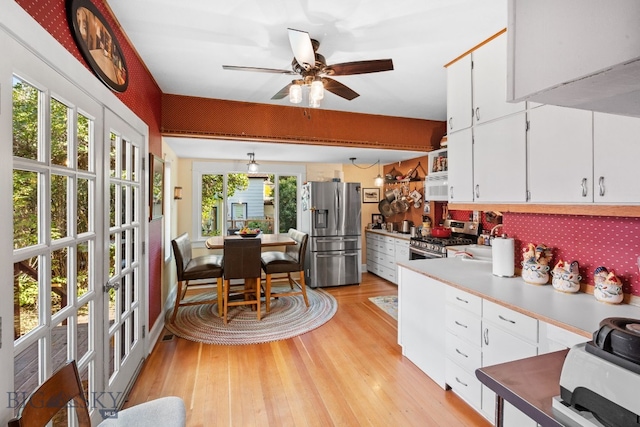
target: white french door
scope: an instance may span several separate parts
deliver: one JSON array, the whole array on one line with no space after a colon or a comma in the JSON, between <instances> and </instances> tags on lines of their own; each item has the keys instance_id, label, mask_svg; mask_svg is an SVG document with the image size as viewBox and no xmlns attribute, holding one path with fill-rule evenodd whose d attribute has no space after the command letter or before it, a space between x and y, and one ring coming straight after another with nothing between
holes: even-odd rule
<instances>
[{"instance_id":1,"label":"white french door","mask_svg":"<svg viewBox=\"0 0 640 427\"><path fill-rule=\"evenodd\" d=\"M145 175L142 167L146 152L143 135L0 29L0 41L3 51L0 61L0 132L3 140L2 154L11 166L4 176L12 176L12 184L2 184L3 200L12 200L13 219L2 233L5 242L13 242L12 256L2 264L2 272L13 266L12 302L0 301L0 317L13 320L13 370L13 381L3 379L3 387L8 396L8 406L2 410L3 417L12 415L21 401L69 359L76 360L94 421L100 419L99 410L111 410L119 405L145 354L142 330L146 319L145 293L146 271L142 248L146 229L146 202ZM10 363L2 351L2 363Z\"/></svg>"},{"instance_id":2,"label":"white french door","mask_svg":"<svg viewBox=\"0 0 640 427\"><path fill-rule=\"evenodd\" d=\"M144 152L143 137L129 125L110 111L105 109L105 157L107 161L107 169L104 198L106 216L104 249L106 254L104 297L105 371L106 376L105 389L121 402L127 388L144 357L143 330L145 315L143 278L146 276L143 262L143 226L146 222L145 209L146 204L143 167Z\"/></svg>"}]
</instances>

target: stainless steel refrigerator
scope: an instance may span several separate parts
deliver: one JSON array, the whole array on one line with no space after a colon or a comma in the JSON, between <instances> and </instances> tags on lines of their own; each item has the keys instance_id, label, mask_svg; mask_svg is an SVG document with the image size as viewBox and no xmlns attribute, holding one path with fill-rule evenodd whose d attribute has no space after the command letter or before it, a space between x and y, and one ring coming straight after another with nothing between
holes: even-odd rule
<instances>
[{"instance_id":1,"label":"stainless steel refrigerator","mask_svg":"<svg viewBox=\"0 0 640 427\"><path fill-rule=\"evenodd\" d=\"M305 276L306 284L314 288L357 284L361 282L361 183L327 182L309 182L303 185L301 205L302 212L301 229L309 235L305 264Z\"/></svg>"}]
</instances>

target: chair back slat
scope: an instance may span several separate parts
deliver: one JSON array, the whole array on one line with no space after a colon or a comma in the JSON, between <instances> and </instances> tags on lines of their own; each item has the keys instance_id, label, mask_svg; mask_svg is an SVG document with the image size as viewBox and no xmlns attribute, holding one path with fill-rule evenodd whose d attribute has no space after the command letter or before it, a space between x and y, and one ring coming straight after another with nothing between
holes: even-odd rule
<instances>
[{"instance_id":1,"label":"chair back slat","mask_svg":"<svg viewBox=\"0 0 640 427\"><path fill-rule=\"evenodd\" d=\"M223 275L225 279L235 279L256 278L261 276L261 240L258 238L243 238L239 239L225 239L223 253Z\"/></svg>"}]
</instances>

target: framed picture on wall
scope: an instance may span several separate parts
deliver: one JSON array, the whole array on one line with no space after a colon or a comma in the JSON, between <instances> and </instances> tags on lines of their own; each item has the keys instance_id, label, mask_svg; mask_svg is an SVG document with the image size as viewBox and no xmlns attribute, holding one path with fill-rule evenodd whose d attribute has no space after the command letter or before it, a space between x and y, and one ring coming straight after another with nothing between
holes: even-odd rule
<instances>
[{"instance_id":1,"label":"framed picture on wall","mask_svg":"<svg viewBox=\"0 0 640 427\"><path fill-rule=\"evenodd\" d=\"M362 191L362 195L363 203L378 203L380 198L380 188L375 187L377 188L363 188Z\"/></svg>"},{"instance_id":2,"label":"framed picture on wall","mask_svg":"<svg viewBox=\"0 0 640 427\"><path fill-rule=\"evenodd\" d=\"M122 50L114 33L104 17L91 0L66 0L67 19L76 44L81 54L90 68L106 86L117 92L124 92L129 84L128 71Z\"/></svg>"},{"instance_id":3,"label":"framed picture on wall","mask_svg":"<svg viewBox=\"0 0 640 427\"><path fill-rule=\"evenodd\" d=\"M149 176L150 182L149 186L150 192L149 202L150 208L150 220L153 220L162 217L163 213L164 189L164 161L159 157L150 154L150 159L149 163L150 167L150 172Z\"/></svg>"}]
</instances>

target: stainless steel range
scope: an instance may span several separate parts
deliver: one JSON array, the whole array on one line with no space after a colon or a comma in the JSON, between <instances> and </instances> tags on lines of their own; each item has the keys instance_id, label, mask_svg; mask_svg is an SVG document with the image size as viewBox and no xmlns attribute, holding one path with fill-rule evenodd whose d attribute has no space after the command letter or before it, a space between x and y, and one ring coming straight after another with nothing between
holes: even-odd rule
<instances>
[{"instance_id":1,"label":"stainless steel range","mask_svg":"<svg viewBox=\"0 0 640 427\"><path fill-rule=\"evenodd\" d=\"M443 226L451 229L451 237L447 238L427 237L415 237L410 239L410 259L425 259L442 258L447 257L446 246L476 244L481 231L481 225L477 222L467 221L445 220Z\"/></svg>"}]
</instances>

